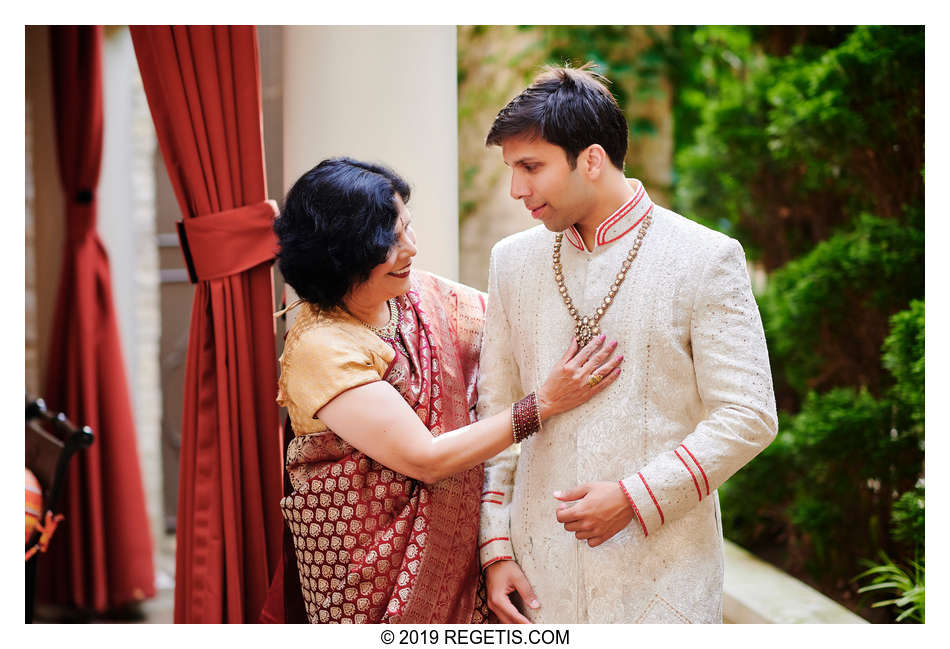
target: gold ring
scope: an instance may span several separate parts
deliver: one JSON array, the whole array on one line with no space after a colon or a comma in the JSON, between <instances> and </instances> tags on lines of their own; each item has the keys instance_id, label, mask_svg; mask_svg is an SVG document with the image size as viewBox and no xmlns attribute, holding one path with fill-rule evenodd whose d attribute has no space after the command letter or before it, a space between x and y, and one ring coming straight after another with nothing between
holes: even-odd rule
<instances>
[{"instance_id":1,"label":"gold ring","mask_svg":"<svg viewBox=\"0 0 950 649\"><path fill-rule=\"evenodd\" d=\"M591 374L587 382L590 387L594 387L603 380L603 377L597 374Z\"/></svg>"}]
</instances>

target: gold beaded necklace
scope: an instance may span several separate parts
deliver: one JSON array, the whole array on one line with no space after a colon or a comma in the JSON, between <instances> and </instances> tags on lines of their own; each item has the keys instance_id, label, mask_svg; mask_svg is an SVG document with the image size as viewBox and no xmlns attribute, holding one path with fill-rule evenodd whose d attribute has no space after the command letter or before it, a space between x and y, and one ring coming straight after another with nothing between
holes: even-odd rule
<instances>
[{"instance_id":1,"label":"gold beaded necklace","mask_svg":"<svg viewBox=\"0 0 950 649\"><path fill-rule=\"evenodd\" d=\"M578 342L579 347L583 348L595 336L600 334L599 322L613 301L629 269L636 258L646 232L652 221L652 215L648 213L639 229L632 247L623 263L620 271L617 275L602 303L591 315L581 317L570 296L564 282L563 272L560 255L563 233L556 234L553 252L553 268L555 281L569 313L576 323L574 335Z\"/></svg>"},{"instance_id":2,"label":"gold beaded necklace","mask_svg":"<svg viewBox=\"0 0 950 649\"><path fill-rule=\"evenodd\" d=\"M399 329L402 319L402 308L399 302L396 298L391 298L386 302L389 309L390 317L389 322L382 327L375 327L357 318L360 323L386 342L395 345L408 357L408 353L399 335Z\"/></svg>"}]
</instances>

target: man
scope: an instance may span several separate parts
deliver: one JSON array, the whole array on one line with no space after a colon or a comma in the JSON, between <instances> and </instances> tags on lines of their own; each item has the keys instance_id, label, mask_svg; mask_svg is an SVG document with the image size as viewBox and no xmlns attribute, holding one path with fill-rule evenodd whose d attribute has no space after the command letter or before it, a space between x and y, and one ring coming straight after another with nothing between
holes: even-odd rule
<instances>
[{"instance_id":1,"label":"man","mask_svg":"<svg viewBox=\"0 0 950 649\"><path fill-rule=\"evenodd\" d=\"M585 404L544 424L547 430L486 463L479 546L491 607L502 622L576 623L581 622L721 622L723 556L717 487L765 447L776 435L777 423L767 350L741 247L735 240L703 227L653 203L640 182L623 177L628 125L615 101L598 77L584 68L549 68L497 115L486 144L499 146L512 174L510 193L543 225L508 237L493 247L489 279L489 300L478 384L480 416L492 414L536 387L574 335L582 340L603 334L626 358L617 383ZM600 378L595 370L588 381L594 386Z\"/></svg>"}]
</instances>

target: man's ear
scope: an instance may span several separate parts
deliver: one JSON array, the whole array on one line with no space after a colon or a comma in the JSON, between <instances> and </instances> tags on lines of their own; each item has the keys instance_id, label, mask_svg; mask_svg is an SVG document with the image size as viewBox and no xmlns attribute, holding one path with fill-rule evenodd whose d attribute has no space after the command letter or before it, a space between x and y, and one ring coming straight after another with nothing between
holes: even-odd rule
<instances>
[{"instance_id":1,"label":"man's ear","mask_svg":"<svg viewBox=\"0 0 950 649\"><path fill-rule=\"evenodd\" d=\"M605 151L601 145L597 144L593 144L582 150L578 157L578 162L588 179L595 180L602 174L605 164L608 164L608 159Z\"/></svg>"}]
</instances>

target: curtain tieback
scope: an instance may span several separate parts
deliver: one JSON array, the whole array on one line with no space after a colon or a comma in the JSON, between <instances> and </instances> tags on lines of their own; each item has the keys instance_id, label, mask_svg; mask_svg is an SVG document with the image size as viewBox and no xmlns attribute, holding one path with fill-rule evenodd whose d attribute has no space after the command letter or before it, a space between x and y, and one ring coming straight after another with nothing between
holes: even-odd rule
<instances>
[{"instance_id":1,"label":"curtain tieback","mask_svg":"<svg viewBox=\"0 0 950 649\"><path fill-rule=\"evenodd\" d=\"M274 258L277 250L277 240L272 228L274 218L280 213L274 200L266 200L258 203L182 220L177 222L180 244L192 283L222 278L235 275Z\"/></svg>"}]
</instances>

